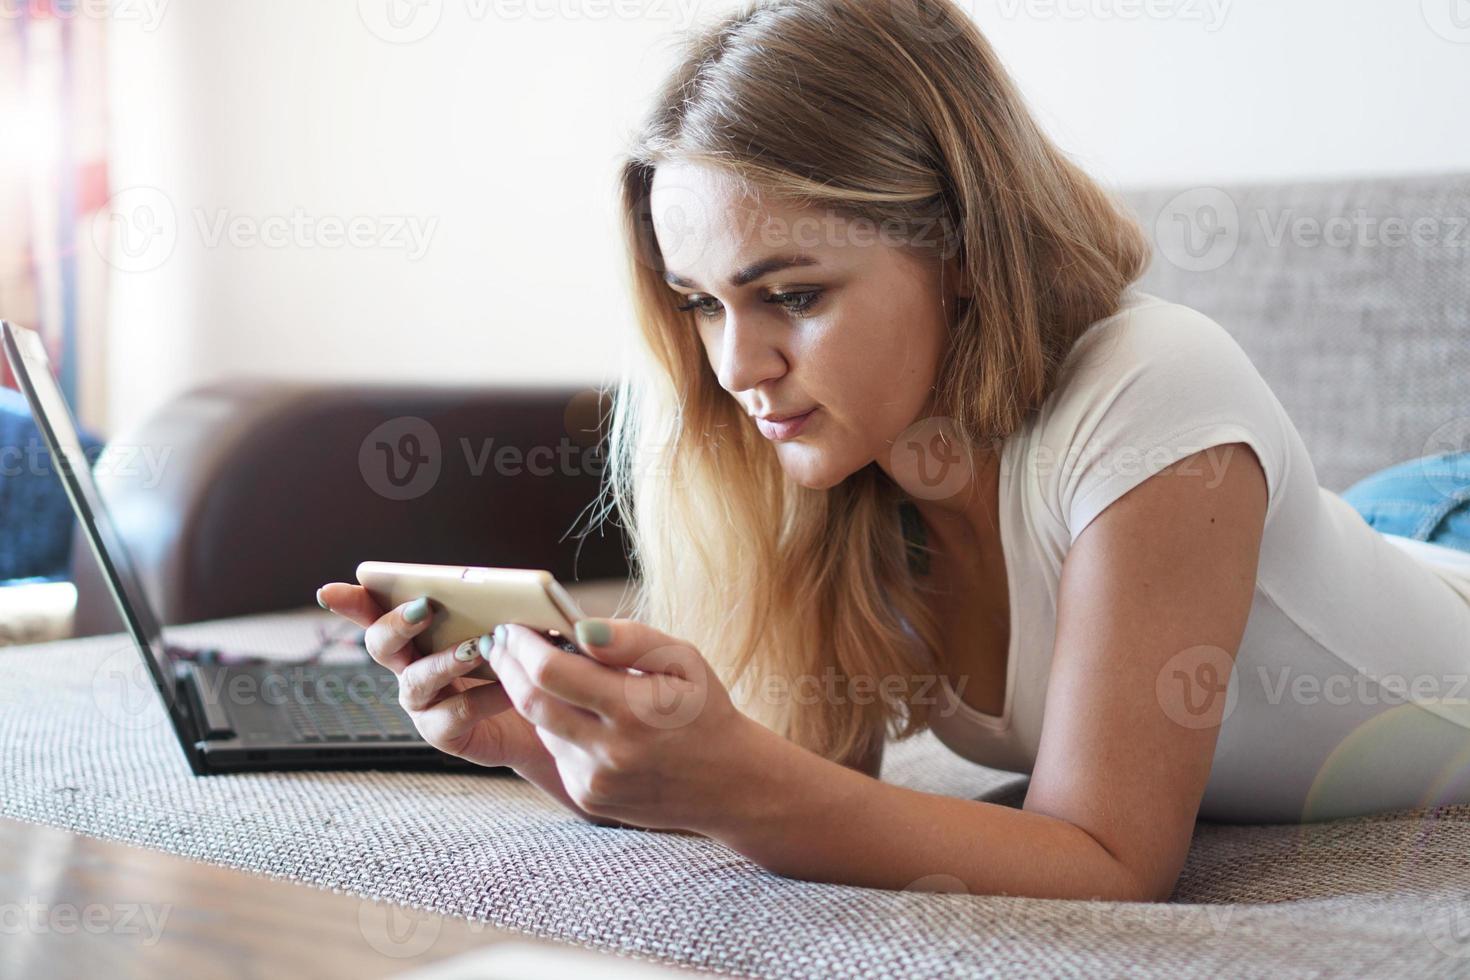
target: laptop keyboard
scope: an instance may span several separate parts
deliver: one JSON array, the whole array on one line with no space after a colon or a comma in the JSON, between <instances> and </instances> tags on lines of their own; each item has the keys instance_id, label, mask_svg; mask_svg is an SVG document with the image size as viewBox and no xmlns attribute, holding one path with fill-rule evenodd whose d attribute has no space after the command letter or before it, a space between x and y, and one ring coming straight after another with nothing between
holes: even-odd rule
<instances>
[{"instance_id":1,"label":"laptop keyboard","mask_svg":"<svg viewBox=\"0 0 1470 980\"><path fill-rule=\"evenodd\" d=\"M373 741L412 738L417 734L409 718L396 702L385 699L356 697L337 689L338 685L314 685L315 696L309 699L293 698L286 701L283 706L295 734L301 741ZM307 681L313 680L308 668Z\"/></svg>"},{"instance_id":2,"label":"laptop keyboard","mask_svg":"<svg viewBox=\"0 0 1470 980\"><path fill-rule=\"evenodd\" d=\"M272 702L284 716L297 740L308 743L351 741L370 742L419 738L410 719L397 703L397 681L388 670L374 666L363 668L341 664L272 663L256 654L229 653L211 648L195 648L165 644L167 654L177 667L197 672L199 665L226 665L253 676L257 686L252 690L273 692ZM234 736L221 715L218 736ZM196 688L202 689L206 682L196 676Z\"/></svg>"}]
</instances>

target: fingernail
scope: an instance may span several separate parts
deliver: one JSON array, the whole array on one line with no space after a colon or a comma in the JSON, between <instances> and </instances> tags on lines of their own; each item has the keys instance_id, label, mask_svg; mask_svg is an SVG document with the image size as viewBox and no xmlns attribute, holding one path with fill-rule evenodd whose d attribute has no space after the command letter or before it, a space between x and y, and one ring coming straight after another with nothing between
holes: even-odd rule
<instances>
[{"instance_id":1,"label":"fingernail","mask_svg":"<svg viewBox=\"0 0 1470 980\"><path fill-rule=\"evenodd\" d=\"M496 626L493 632L492 643L496 651L504 652L507 642L507 636L508 632L504 624L501 624Z\"/></svg>"},{"instance_id":2,"label":"fingernail","mask_svg":"<svg viewBox=\"0 0 1470 980\"><path fill-rule=\"evenodd\" d=\"M411 624L417 624L425 619L429 612L429 600L425 597L419 597L406 606L403 613L405 621Z\"/></svg>"},{"instance_id":3,"label":"fingernail","mask_svg":"<svg viewBox=\"0 0 1470 980\"><path fill-rule=\"evenodd\" d=\"M480 656L484 659L489 660L494 644L491 634L487 633L481 635L478 639L478 651Z\"/></svg>"},{"instance_id":4,"label":"fingernail","mask_svg":"<svg viewBox=\"0 0 1470 980\"><path fill-rule=\"evenodd\" d=\"M599 646L609 644L612 638L612 632L610 626L604 619L583 619L576 623L575 630L577 638L582 644L590 646Z\"/></svg>"},{"instance_id":5,"label":"fingernail","mask_svg":"<svg viewBox=\"0 0 1470 980\"><path fill-rule=\"evenodd\" d=\"M463 662L467 662L475 658L477 654L476 644L473 639L467 639L458 646L455 651L454 656L457 661Z\"/></svg>"},{"instance_id":6,"label":"fingernail","mask_svg":"<svg viewBox=\"0 0 1470 980\"><path fill-rule=\"evenodd\" d=\"M328 611L331 611L330 606L326 603L322 597L320 587L316 592L316 600L321 608Z\"/></svg>"}]
</instances>

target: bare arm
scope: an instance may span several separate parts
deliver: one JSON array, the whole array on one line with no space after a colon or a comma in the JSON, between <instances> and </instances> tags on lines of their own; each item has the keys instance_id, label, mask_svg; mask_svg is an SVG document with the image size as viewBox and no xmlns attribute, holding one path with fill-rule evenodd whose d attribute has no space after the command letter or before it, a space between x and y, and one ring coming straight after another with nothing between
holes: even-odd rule
<instances>
[{"instance_id":1,"label":"bare arm","mask_svg":"<svg viewBox=\"0 0 1470 980\"><path fill-rule=\"evenodd\" d=\"M973 894L1146 901L1167 899L1183 866L1214 752L1225 696L1209 698L1205 711L1182 717L1165 684L1185 659L1200 653L1222 659L1227 678L1249 614L1267 500L1264 475L1252 451L1235 443L1223 476L1213 485L1197 453L1140 484L1104 511L1079 535L1064 563L1045 727L1024 808L933 795L891 785L819 757L775 735L752 733L747 778L761 780L760 790L739 793L719 825L704 830L767 868L792 877L900 890L940 874Z\"/></svg>"}]
</instances>

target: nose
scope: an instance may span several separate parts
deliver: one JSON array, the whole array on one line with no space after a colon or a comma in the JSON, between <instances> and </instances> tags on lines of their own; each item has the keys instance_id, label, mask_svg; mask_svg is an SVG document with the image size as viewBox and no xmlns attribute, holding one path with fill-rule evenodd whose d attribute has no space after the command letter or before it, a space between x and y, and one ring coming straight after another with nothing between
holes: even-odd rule
<instances>
[{"instance_id":1,"label":"nose","mask_svg":"<svg viewBox=\"0 0 1470 980\"><path fill-rule=\"evenodd\" d=\"M763 382L781 377L788 368L787 358L780 347L757 320L747 316L738 320L733 314L727 313L718 348L719 359L716 374L721 386L732 394L754 388Z\"/></svg>"}]
</instances>

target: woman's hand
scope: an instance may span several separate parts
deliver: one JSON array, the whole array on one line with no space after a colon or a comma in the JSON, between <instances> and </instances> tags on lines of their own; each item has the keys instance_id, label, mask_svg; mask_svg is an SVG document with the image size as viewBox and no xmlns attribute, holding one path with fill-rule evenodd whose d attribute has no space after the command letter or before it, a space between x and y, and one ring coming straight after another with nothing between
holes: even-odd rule
<instances>
[{"instance_id":1,"label":"woman's hand","mask_svg":"<svg viewBox=\"0 0 1470 980\"><path fill-rule=\"evenodd\" d=\"M553 757L564 787L577 806L586 813L649 828L682 829L709 834L739 813L739 800L753 792L755 746L766 730L740 712L705 659L691 646L631 619L596 619L578 623L577 642L592 658L563 651L529 628L511 623L497 628L489 660L520 715L530 722Z\"/></svg>"},{"instance_id":2,"label":"woman's hand","mask_svg":"<svg viewBox=\"0 0 1470 980\"><path fill-rule=\"evenodd\" d=\"M481 647L489 647L488 636L482 643L470 642L422 656L412 644L412 638L429 625L433 615L425 600L415 600L383 613L363 587L347 583L329 583L318 590L318 601L328 609L366 629L365 642L371 658L391 670L398 677L399 701L423 739L434 748L484 766L509 766L585 818L598 823L605 823L577 808L560 783L555 762L530 723L515 711L506 690L499 682L467 676L485 665ZM425 603L421 618L412 607L417 601Z\"/></svg>"}]
</instances>

